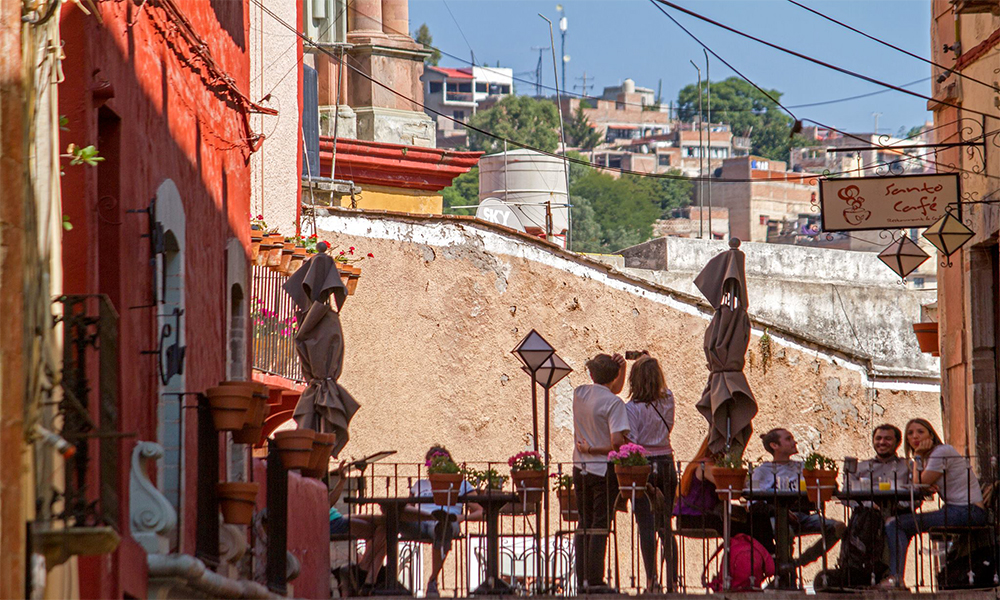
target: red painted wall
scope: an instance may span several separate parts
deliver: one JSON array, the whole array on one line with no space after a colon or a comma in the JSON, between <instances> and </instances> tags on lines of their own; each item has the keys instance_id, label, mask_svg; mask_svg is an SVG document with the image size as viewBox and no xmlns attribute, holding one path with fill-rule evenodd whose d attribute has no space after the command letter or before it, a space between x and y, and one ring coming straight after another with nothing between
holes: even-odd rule
<instances>
[{"instance_id":1,"label":"red painted wall","mask_svg":"<svg viewBox=\"0 0 1000 600\"><path fill-rule=\"evenodd\" d=\"M146 214L126 212L146 208L160 185L168 178L178 186L186 215L186 310L184 322L187 350L185 369L187 391L201 391L224 378L226 351L226 241L233 236L249 243L249 152L242 112L230 99L209 88L203 64L177 32L176 21L159 2L127 2L96 2L103 24L84 14L76 2L62 5L65 80L60 86L60 112L66 116L69 130L61 133L61 147L96 145L108 159L98 167L64 165L63 208L74 228L64 234L64 286L67 293L108 293L119 314L120 431L136 434L121 441L121 532L127 537L129 457L135 440L157 440L157 375L154 357L140 353L155 348L156 310L135 307L150 304L152 281ZM246 0L179 0L176 5L208 47L216 63L244 91L248 89L248 4ZM128 538L113 555L80 559L80 582L83 598L145 597L145 554ZM181 529L182 552L194 554L196 484L194 451L188 451ZM186 428L185 448L195 449L194 427Z\"/></svg>"}]
</instances>

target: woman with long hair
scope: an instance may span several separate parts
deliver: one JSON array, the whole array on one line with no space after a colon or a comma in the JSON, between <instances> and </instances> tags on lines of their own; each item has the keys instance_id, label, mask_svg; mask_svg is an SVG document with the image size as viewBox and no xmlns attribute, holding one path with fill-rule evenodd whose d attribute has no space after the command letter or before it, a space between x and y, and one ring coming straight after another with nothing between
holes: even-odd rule
<instances>
[{"instance_id":1,"label":"woman with long hair","mask_svg":"<svg viewBox=\"0 0 1000 600\"><path fill-rule=\"evenodd\" d=\"M908 513L888 520L886 524L886 542L889 548L889 573L879 586L885 588L904 587L903 581L907 551L911 540L919 531L926 531L929 527L948 526L978 526L986 523L987 516L978 479L966 458L960 455L954 447L943 443L931 424L925 418L910 419L905 428L905 448L907 457L913 457L912 481L915 485L930 487L938 492L944 504L942 509L918 514Z\"/></svg>"}]
</instances>

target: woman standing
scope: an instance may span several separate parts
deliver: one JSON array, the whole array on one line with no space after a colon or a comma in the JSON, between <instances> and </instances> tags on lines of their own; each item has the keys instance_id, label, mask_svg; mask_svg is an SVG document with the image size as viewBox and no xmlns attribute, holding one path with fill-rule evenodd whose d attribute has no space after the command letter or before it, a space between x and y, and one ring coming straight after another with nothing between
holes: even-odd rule
<instances>
[{"instance_id":1,"label":"woman standing","mask_svg":"<svg viewBox=\"0 0 1000 600\"><path fill-rule=\"evenodd\" d=\"M943 443L929 422L921 417L908 421L905 430L906 455L914 458L912 477L914 484L935 487L945 505L940 510L918 514L910 513L889 519L886 524L886 542L889 548L889 573L879 586L885 588L904 587L903 581L907 551L911 540L918 532L939 526L978 526L986 523L987 517L979 482L967 459L961 456L953 446Z\"/></svg>"}]
</instances>

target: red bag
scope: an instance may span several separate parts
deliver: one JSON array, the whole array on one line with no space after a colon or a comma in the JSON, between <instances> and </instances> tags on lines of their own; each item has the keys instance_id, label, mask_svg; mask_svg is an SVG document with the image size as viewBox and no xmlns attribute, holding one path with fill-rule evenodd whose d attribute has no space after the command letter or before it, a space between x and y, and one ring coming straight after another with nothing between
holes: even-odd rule
<instances>
[{"instance_id":1,"label":"red bag","mask_svg":"<svg viewBox=\"0 0 1000 600\"><path fill-rule=\"evenodd\" d=\"M766 578L774 576L775 572L775 566L773 558L767 550L756 540L745 534L740 533L732 536L730 540L729 566L731 585L729 591L746 591L759 589ZM722 591L722 572L718 573L709 583L707 579L708 568L712 561L723 549L721 544L714 554L710 558L703 574L703 585L717 593ZM754 578L751 584L751 574Z\"/></svg>"}]
</instances>

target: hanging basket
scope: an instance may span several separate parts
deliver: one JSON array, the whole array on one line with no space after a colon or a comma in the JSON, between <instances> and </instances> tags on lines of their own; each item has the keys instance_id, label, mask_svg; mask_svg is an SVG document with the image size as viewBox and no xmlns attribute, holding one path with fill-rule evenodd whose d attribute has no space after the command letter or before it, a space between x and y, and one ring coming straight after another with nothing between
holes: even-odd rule
<instances>
[{"instance_id":1,"label":"hanging basket","mask_svg":"<svg viewBox=\"0 0 1000 600\"><path fill-rule=\"evenodd\" d=\"M576 498L575 489L561 489L557 490L557 496L560 507L560 515L563 520L570 522L575 522L579 520L579 515Z\"/></svg>"},{"instance_id":2,"label":"hanging basket","mask_svg":"<svg viewBox=\"0 0 1000 600\"><path fill-rule=\"evenodd\" d=\"M938 326L938 322L925 322L921 323L913 323L912 327L916 335L921 352L926 353L930 353L935 356L939 356L939 347Z\"/></svg>"},{"instance_id":3,"label":"hanging basket","mask_svg":"<svg viewBox=\"0 0 1000 600\"><path fill-rule=\"evenodd\" d=\"M427 475L431 485L434 503L441 506L452 506L456 504L461 489L461 485L464 478L461 473L432 473Z\"/></svg>"},{"instance_id":4,"label":"hanging basket","mask_svg":"<svg viewBox=\"0 0 1000 600\"><path fill-rule=\"evenodd\" d=\"M530 505L538 503L542 498L543 494L547 489L549 479L547 470L511 470L511 477L517 494L521 504Z\"/></svg>"},{"instance_id":5,"label":"hanging basket","mask_svg":"<svg viewBox=\"0 0 1000 600\"><path fill-rule=\"evenodd\" d=\"M723 500L728 500L731 496L725 490L732 490L731 497L734 500L739 499L744 488L746 480L747 472L746 468L733 468L712 466L712 475L715 480L718 497Z\"/></svg>"},{"instance_id":6,"label":"hanging basket","mask_svg":"<svg viewBox=\"0 0 1000 600\"><path fill-rule=\"evenodd\" d=\"M830 501L837 486L837 479L838 471L834 470L803 470L802 475L805 481L806 490L809 501L815 503L818 495L822 502Z\"/></svg>"},{"instance_id":7,"label":"hanging basket","mask_svg":"<svg viewBox=\"0 0 1000 600\"><path fill-rule=\"evenodd\" d=\"M217 494L220 508L225 522L229 524L240 525L249 525L252 521L259 484L254 482L250 483L236 482L217 483Z\"/></svg>"},{"instance_id":8,"label":"hanging basket","mask_svg":"<svg viewBox=\"0 0 1000 600\"><path fill-rule=\"evenodd\" d=\"M615 471L621 491L626 497L630 497L634 493L636 498L643 497L645 493L645 486L652 469L651 465L630 466L615 464Z\"/></svg>"},{"instance_id":9,"label":"hanging basket","mask_svg":"<svg viewBox=\"0 0 1000 600\"><path fill-rule=\"evenodd\" d=\"M246 424L248 411L251 406L253 391L249 386L233 385L225 385L206 389L206 394L208 398L215 427L218 431L238 431Z\"/></svg>"},{"instance_id":10,"label":"hanging basket","mask_svg":"<svg viewBox=\"0 0 1000 600\"><path fill-rule=\"evenodd\" d=\"M273 435L283 465L286 470L308 469L310 463L316 431L308 429L295 429L277 432Z\"/></svg>"}]
</instances>

